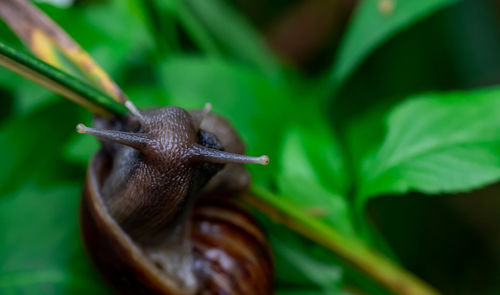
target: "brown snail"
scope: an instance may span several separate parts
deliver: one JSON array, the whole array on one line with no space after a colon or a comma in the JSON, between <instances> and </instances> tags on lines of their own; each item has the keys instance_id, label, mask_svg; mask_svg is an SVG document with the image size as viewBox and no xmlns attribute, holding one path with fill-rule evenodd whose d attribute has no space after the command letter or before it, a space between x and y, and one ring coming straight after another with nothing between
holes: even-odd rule
<instances>
[{"instance_id":1,"label":"brown snail","mask_svg":"<svg viewBox=\"0 0 500 295\"><path fill-rule=\"evenodd\" d=\"M121 90L75 41L38 9L25 0L0 0L0 15L27 46L42 59L56 67L63 67L54 56L64 56L63 60L72 64L71 68L85 73L84 80L103 91L116 102L124 104L130 111L129 115L107 119L98 116L118 114L93 100L89 100L79 92L56 79L33 74L17 59L0 60L0 64L12 69L93 111L96 116L94 121L95 129L79 125L76 131L95 135L101 140L102 148L94 156L89 164L81 205L81 229L87 252L103 276L119 294L222 294L265 295L273 293L273 265L269 246L263 234L251 216L231 200L230 195L248 187L249 177L242 163L267 164L267 156L255 158L242 155L246 150L243 143L233 128L224 119L209 112L209 106L201 111L188 111L177 107L170 107L138 111Z\"/></svg>"},{"instance_id":2,"label":"brown snail","mask_svg":"<svg viewBox=\"0 0 500 295\"><path fill-rule=\"evenodd\" d=\"M201 111L187 111L178 107L170 107L140 111L128 102L127 106L131 111L130 115L111 120L97 118L93 121L97 129L78 125L77 132L96 135L101 140L102 149L95 154L89 165L81 206L81 229L87 251L101 273L114 289L121 294L259 294L264 295L273 293L273 265L270 249L266 238L251 216L231 200L228 194L246 188L249 182L248 174L241 164L246 163L268 164L268 156L256 157L244 156L244 144L229 123L219 116L209 113L209 106Z\"/></svg>"}]
</instances>

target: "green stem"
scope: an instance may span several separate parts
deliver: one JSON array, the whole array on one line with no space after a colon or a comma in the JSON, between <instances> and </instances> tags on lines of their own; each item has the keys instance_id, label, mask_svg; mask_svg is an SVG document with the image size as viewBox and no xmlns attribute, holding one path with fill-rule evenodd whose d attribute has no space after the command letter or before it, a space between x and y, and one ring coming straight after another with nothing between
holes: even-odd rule
<instances>
[{"instance_id":1,"label":"green stem","mask_svg":"<svg viewBox=\"0 0 500 295\"><path fill-rule=\"evenodd\" d=\"M247 193L242 196L244 200L278 222L283 224L304 236L332 251L340 257L353 265L395 294L408 295L439 295L439 292L392 261L364 245L362 241L344 236L331 227L325 224L318 219L310 217L298 208L271 193L265 189L260 187L255 186L251 189L255 195L251 193Z\"/></svg>"},{"instance_id":2,"label":"green stem","mask_svg":"<svg viewBox=\"0 0 500 295\"><path fill-rule=\"evenodd\" d=\"M121 105L113 101L113 99L89 85L68 75L61 71L36 58L22 52L14 49L0 42L0 65L53 91L82 106L96 114L107 117L113 116L115 114L121 114L125 113L125 108Z\"/></svg>"}]
</instances>

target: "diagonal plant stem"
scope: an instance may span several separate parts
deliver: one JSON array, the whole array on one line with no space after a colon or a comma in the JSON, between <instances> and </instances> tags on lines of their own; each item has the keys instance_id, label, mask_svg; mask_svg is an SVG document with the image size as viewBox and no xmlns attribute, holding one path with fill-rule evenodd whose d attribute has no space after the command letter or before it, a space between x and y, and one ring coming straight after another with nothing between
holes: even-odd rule
<instances>
[{"instance_id":1,"label":"diagonal plant stem","mask_svg":"<svg viewBox=\"0 0 500 295\"><path fill-rule=\"evenodd\" d=\"M254 185L251 192L243 193L241 197L246 202L271 218L330 250L341 258L354 266L395 294L408 295L439 295L440 293L424 282L382 255L369 248L360 241L343 235L336 231L336 230L317 219L304 214L304 212L269 192L265 189Z\"/></svg>"},{"instance_id":2,"label":"diagonal plant stem","mask_svg":"<svg viewBox=\"0 0 500 295\"><path fill-rule=\"evenodd\" d=\"M85 80L95 87L102 90L111 98L120 103L126 103L127 97L117 85L97 63L62 29L46 15L35 6L26 0L0 0L0 16L18 37L30 50L33 54L45 62L53 66Z\"/></svg>"},{"instance_id":3,"label":"diagonal plant stem","mask_svg":"<svg viewBox=\"0 0 500 295\"><path fill-rule=\"evenodd\" d=\"M76 103L81 105L95 114L101 116L110 117L114 114L124 113L124 108L120 105L114 102L105 94L95 89L89 85L76 79L45 63L31 56L16 50L0 42L0 65L27 78Z\"/></svg>"}]
</instances>

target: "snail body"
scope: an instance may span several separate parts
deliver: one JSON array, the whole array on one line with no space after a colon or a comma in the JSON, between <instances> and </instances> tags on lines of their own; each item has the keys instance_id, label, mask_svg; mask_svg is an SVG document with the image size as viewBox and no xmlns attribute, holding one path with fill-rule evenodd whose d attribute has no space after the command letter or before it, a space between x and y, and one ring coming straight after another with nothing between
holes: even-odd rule
<instances>
[{"instance_id":1,"label":"snail body","mask_svg":"<svg viewBox=\"0 0 500 295\"><path fill-rule=\"evenodd\" d=\"M132 114L113 120L95 119L96 129L78 125L77 130L81 133L93 134L102 140L102 148L92 159L89 166L81 204L81 228L85 245L88 253L106 280L121 294L272 294L273 266L270 248L264 235L252 217L233 201L230 194L246 188L249 182L249 177L242 163L267 163L267 157L250 157L241 155L244 151L244 144L231 126L222 118L210 113L208 109L188 112L178 106L140 111L132 107Z\"/></svg>"}]
</instances>

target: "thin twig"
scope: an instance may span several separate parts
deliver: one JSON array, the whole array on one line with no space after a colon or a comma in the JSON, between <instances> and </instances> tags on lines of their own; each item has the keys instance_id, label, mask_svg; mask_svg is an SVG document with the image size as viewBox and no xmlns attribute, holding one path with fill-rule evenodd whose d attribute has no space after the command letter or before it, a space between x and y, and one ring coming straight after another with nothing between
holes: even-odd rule
<instances>
[{"instance_id":1,"label":"thin twig","mask_svg":"<svg viewBox=\"0 0 500 295\"><path fill-rule=\"evenodd\" d=\"M312 218L282 199L278 198L262 188L254 187L254 193L246 193L242 194L242 199L262 212L271 218L330 250L341 258L350 263L370 277L395 294L408 295L439 295L440 293L432 287L387 258L364 245L362 241L347 237L341 234L331 227L323 223L316 218Z\"/></svg>"}]
</instances>

